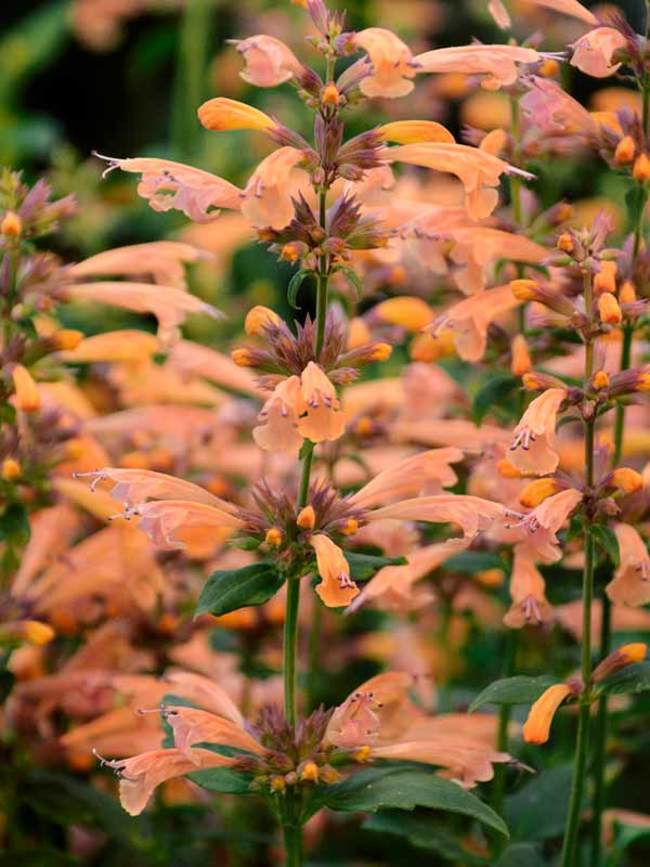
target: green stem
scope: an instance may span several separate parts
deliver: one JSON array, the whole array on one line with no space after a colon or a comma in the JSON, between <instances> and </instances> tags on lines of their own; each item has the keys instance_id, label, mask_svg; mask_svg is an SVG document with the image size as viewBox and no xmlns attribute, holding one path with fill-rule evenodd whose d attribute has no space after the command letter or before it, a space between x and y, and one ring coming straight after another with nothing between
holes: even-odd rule
<instances>
[{"instance_id":1,"label":"green stem","mask_svg":"<svg viewBox=\"0 0 650 867\"><path fill-rule=\"evenodd\" d=\"M509 629L505 636L504 649L504 661L502 671L502 678L512 677L516 669L516 658L518 634L516 630ZM496 812L502 813L506 786L506 768L501 763L495 766L495 773L492 791L491 805ZM501 752L508 752L509 740L508 733L512 709L510 705L502 705L499 711L497 738L497 750ZM499 843L503 842L501 835L499 835Z\"/></svg>"},{"instance_id":2,"label":"green stem","mask_svg":"<svg viewBox=\"0 0 650 867\"><path fill-rule=\"evenodd\" d=\"M593 818L591 830L591 864L595 867L600 867L602 860L602 816L605 804L605 781L606 747L608 720L608 706L607 697L603 695L599 699L594 731L593 762L594 791L593 800ZM607 594L603 592L602 603L602 618L600 638L600 660L604 659L609 653L611 649L611 603Z\"/></svg>"},{"instance_id":3,"label":"green stem","mask_svg":"<svg viewBox=\"0 0 650 867\"><path fill-rule=\"evenodd\" d=\"M314 702L320 665L320 639L323 609L320 603L316 599L314 602L311 627L309 636L308 657L307 706L311 711L316 703Z\"/></svg>"},{"instance_id":4,"label":"green stem","mask_svg":"<svg viewBox=\"0 0 650 867\"><path fill-rule=\"evenodd\" d=\"M200 127L196 118L196 108L204 99L205 78L214 6L213 0L187 0L181 23L180 30L176 72L173 94L171 126L172 147L176 155L182 157L191 156L194 151Z\"/></svg>"},{"instance_id":5,"label":"green stem","mask_svg":"<svg viewBox=\"0 0 650 867\"><path fill-rule=\"evenodd\" d=\"M298 631L298 616L300 596L300 577L291 577L287 583L287 591L284 630L283 653L284 704L285 717L291 728L295 727L297 718L296 699L296 658Z\"/></svg>"},{"instance_id":6,"label":"green stem","mask_svg":"<svg viewBox=\"0 0 650 867\"><path fill-rule=\"evenodd\" d=\"M285 867L299 867L302 863L302 834L300 825L287 825L283 825L285 853Z\"/></svg>"}]
</instances>

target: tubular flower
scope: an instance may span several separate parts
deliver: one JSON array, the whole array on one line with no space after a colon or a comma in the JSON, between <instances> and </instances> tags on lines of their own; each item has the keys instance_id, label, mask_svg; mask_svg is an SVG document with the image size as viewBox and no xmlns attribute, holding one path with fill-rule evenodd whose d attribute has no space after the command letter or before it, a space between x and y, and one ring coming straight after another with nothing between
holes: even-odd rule
<instances>
[{"instance_id":1,"label":"tubular flower","mask_svg":"<svg viewBox=\"0 0 650 867\"><path fill-rule=\"evenodd\" d=\"M592 682L597 683L619 670L632 664L638 663L645 660L647 652L647 644L640 642L635 642L621 646L607 656L594 670L592 674Z\"/></svg>"},{"instance_id":2,"label":"tubular flower","mask_svg":"<svg viewBox=\"0 0 650 867\"><path fill-rule=\"evenodd\" d=\"M425 142L425 143L404 145L391 148L384 148L381 153L382 158L388 162L402 162L427 167L436 171L454 174L460 179L465 191L465 206L470 217L477 220L485 218L491 214L498 202L498 185L502 174L516 174L528 179L533 176L480 149L458 144Z\"/></svg>"},{"instance_id":3,"label":"tubular flower","mask_svg":"<svg viewBox=\"0 0 650 867\"><path fill-rule=\"evenodd\" d=\"M533 64L541 61L544 57L534 49L512 45L494 44L490 45L478 44L450 47L432 50L416 56L415 61L418 65L418 73L456 73L485 76L481 81L481 86L488 90L497 90L504 86L512 85L516 81L518 73L517 64Z\"/></svg>"},{"instance_id":4,"label":"tubular flower","mask_svg":"<svg viewBox=\"0 0 650 867\"><path fill-rule=\"evenodd\" d=\"M516 308L520 303L512 293L510 283L506 285L482 291L461 301L450 308L427 329L435 337L447 331L452 333L457 354L464 360L474 362L482 359L486 348L488 327L493 320Z\"/></svg>"},{"instance_id":5,"label":"tubular flower","mask_svg":"<svg viewBox=\"0 0 650 867\"><path fill-rule=\"evenodd\" d=\"M500 504L474 496L462 495L442 494L435 496L426 496L401 501L372 511L366 516L366 520L390 519L439 523L452 523L460 526L465 537L473 537L486 530L500 517L504 515L504 507Z\"/></svg>"},{"instance_id":6,"label":"tubular flower","mask_svg":"<svg viewBox=\"0 0 650 867\"><path fill-rule=\"evenodd\" d=\"M442 124L428 120L401 120L387 123L377 128L376 132L382 141L387 141L399 144L411 144L425 142L438 142L455 143L454 136Z\"/></svg>"},{"instance_id":7,"label":"tubular flower","mask_svg":"<svg viewBox=\"0 0 650 867\"><path fill-rule=\"evenodd\" d=\"M545 580L535 565L532 553L525 545L516 545L514 551L514 558L510 583L511 606L503 619L504 624L510 628L519 629L526 625L540 625L550 620L552 613L551 607L545 596Z\"/></svg>"},{"instance_id":8,"label":"tubular flower","mask_svg":"<svg viewBox=\"0 0 650 867\"><path fill-rule=\"evenodd\" d=\"M264 405L258 416L259 424L253 430L253 436L257 444L266 451L277 452L287 452L296 456L304 439L298 429L298 409L301 399L301 385L299 377L293 376L280 383L275 389Z\"/></svg>"},{"instance_id":9,"label":"tubular flower","mask_svg":"<svg viewBox=\"0 0 650 867\"><path fill-rule=\"evenodd\" d=\"M591 30L575 42L571 47L573 51L570 64L576 67L586 74L599 78L607 77L616 73L620 67L621 63L612 63L612 57L616 51L626 47L627 41L625 36L618 30L612 27L603 26Z\"/></svg>"},{"instance_id":10,"label":"tubular flower","mask_svg":"<svg viewBox=\"0 0 650 867\"><path fill-rule=\"evenodd\" d=\"M156 158L119 158L105 157L95 154L110 163L104 174L116 168L142 176L137 188L139 195L148 201L152 209L159 212L164 212L174 209L182 211L187 217L195 222L203 223L216 219L223 208L239 210L241 205L241 191L232 184L224 179L196 168L168 160Z\"/></svg>"},{"instance_id":11,"label":"tubular flower","mask_svg":"<svg viewBox=\"0 0 650 867\"><path fill-rule=\"evenodd\" d=\"M550 686L532 706L523 728L523 738L527 743L536 744L543 744L548 740L552 721L555 714L560 706L573 692L572 687L565 683L561 683Z\"/></svg>"},{"instance_id":12,"label":"tubular flower","mask_svg":"<svg viewBox=\"0 0 650 867\"><path fill-rule=\"evenodd\" d=\"M214 131L237 130L255 130L268 132L273 129L276 125L272 118L254 107L244 103L224 97L217 97L204 102L198 109L198 117L202 125L207 129Z\"/></svg>"},{"instance_id":13,"label":"tubular flower","mask_svg":"<svg viewBox=\"0 0 650 867\"><path fill-rule=\"evenodd\" d=\"M527 543L534 552L537 559L544 563L552 563L557 561L561 555L556 534L564 524L570 515L582 500L583 496L581 492L573 488L568 489L547 498L531 512L523 518L517 526L524 528L528 534L526 538Z\"/></svg>"},{"instance_id":14,"label":"tubular flower","mask_svg":"<svg viewBox=\"0 0 650 867\"><path fill-rule=\"evenodd\" d=\"M301 74L303 70L302 64L288 46L280 40L272 36L264 34L258 34L242 40L233 40L237 51L244 57L245 67L240 74L241 78L254 86L263 87L275 87Z\"/></svg>"},{"instance_id":15,"label":"tubular flower","mask_svg":"<svg viewBox=\"0 0 650 867\"><path fill-rule=\"evenodd\" d=\"M381 302L373 308L372 314L382 321L390 324L399 326L411 332L416 332L421 330L430 323L433 316L433 312L430 306L422 299L412 296L396 296Z\"/></svg>"},{"instance_id":16,"label":"tubular flower","mask_svg":"<svg viewBox=\"0 0 650 867\"><path fill-rule=\"evenodd\" d=\"M11 372L15 394L15 400L17 408L23 412L28 413L37 412L41 407L41 400L37 385L28 370L22 364L16 364Z\"/></svg>"},{"instance_id":17,"label":"tubular flower","mask_svg":"<svg viewBox=\"0 0 650 867\"><path fill-rule=\"evenodd\" d=\"M416 76L417 69L408 46L392 32L381 28L371 27L356 33L354 37L354 46L367 52L371 65L368 74L361 79L359 86L362 92L369 97L395 98L407 95L413 90L414 84L412 80Z\"/></svg>"},{"instance_id":18,"label":"tubular flower","mask_svg":"<svg viewBox=\"0 0 650 867\"><path fill-rule=\"evenodd\" d=\"M188 533L193 543L198 540L205 541L208 546L212 537L215 544L225 540L232 532L243 525L243 521L232 514L214 506L194 501L170 499L150 502L127 508L125 517L139 517L139 529L146 533L157 546L166 550L182 549L186 546Z\"/></svg>"},{"instance_id":19,"label":"tubular flower","mask_svg":"<svg viewBox=\"0 0 650 867\"><path fill-rule=\"evenodd\" d=\"M558 410L568 394L564 388L549 388L531 402L514 431L510 449L509 462L523 473L535 475L544 475L555 471L559 462L559 456L555 447L555 429Z\"/></svg>"},{"instance_id":20,"label":"tubular flower","mask_svg":"<svg viewBox=\"0 0 650 867\"><path fill-rule=\"evenodd\" d=\"M317 593L325 605L329 607L336 607L347 606L359 593L359 589L351 577L349 565L341 549L324 534L314 534L309 541L316 554L318 572L322 580L315 588Z\"/></svg>"},{"instance_id":21,"label":"tubular flower","mask_svg":"<svg viewBox=\"0 0 650 867\"><path fill-rule=\"evenodd\" d=\"M74 279L115 275L132 276L150 275L156 283L182 289L186 288L184 264L211 258L210 254L187 243L166 240L130 245L101 252L71 266L66 268L66 276Z\"/></svg>"},{"instance_id":22,"label":"tubular flower","mask_svg":"<svg viewBox=\"0 0 650 867\"><path fill-rule=\"evenodd\" d=\"M270 228L278 230L288 225L294 216L294 207L291 197L290 176L304 158L304 151L290 146L284 146L274 151L260 163L246 185L242 195L241 210L248 221L256 228Z\"/></svg>"},{"instance_id":23,"label":"tubular flower","mask_svg":"<svg viewBox=\"0 0 650 867\"><path fill-rule=\"evenodd\" d=\"M310 362L300 376L301 389L300 414L298 421L298 431L302 437L316 443L328 440L336 440L342 435L345 428L345 415L336 394L336 389L322 369L315 362Z\"/></svg>"},{"instance_id":24,"label":"tubular flower","mask_svg":"<svg viewBox=\"0 0 650 867\"><path fill-rule=\"evenodd\" d=\"M619 523L613 527L618 541L620 554L620 563L606 589L609 598L615 605L635 606L646 605L650 600L650 560L645 542L635 528L627 524Z\"/></svg>"}]
</instances>

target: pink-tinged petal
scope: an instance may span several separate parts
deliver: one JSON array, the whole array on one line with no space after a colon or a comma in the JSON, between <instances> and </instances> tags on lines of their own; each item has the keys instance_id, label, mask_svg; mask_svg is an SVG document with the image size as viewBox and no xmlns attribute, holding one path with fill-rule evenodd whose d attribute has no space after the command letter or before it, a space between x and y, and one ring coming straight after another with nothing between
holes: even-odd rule
<instances>
[{"instance_id":1,"label":"pink-tinged petal","mask_svg":"<svg viewBox=\"0 0 650 867\"><path fill-rule=\"evenodd\" d=\"M481 74L487 77L480 83L488 89L495 89L513 84L517 80L518 71L517 64L536 64L543 58L535 49L511 45L488 45L476 43L471 45L451 47L432 50L416 56L415 61L418 66L418 73L458 73L472 75Z\"/></svg>"},{"instance_id":2,"label":"pink-tinged petal","mask_svg":"<svg viewBox=\"0 0 650 867\"><path fill-rule=\"evenodd\" d=\"M210 380L227 389L249 395L259 397L262 392L256 385L255 380L250 371L235 364L230 357L211 348L188 340L179 340L173 346L168 356L168 362L182 373L200 376Z\"/></svg>"},{"instance_id":3,"label":"pink-tinged petal","mask_svg":"<svg viewBox=\"0 0 650 867\"><path fill-rule=\"evenodd\" d=\"M164 680L173 686L172 690L166 687L165 692L173 692L186 698L217 715L233 722L243 729L244 724L244 718L233 700L224 689L208 677L197 673L180 670L172 670L165 673Z\"/></svg>"},{"instance_id":4,"label":"pink-tinged petal","mask_svg":"<svg viewBox=\"0 0 650 867\"><path fill-rule=\"evenodd\" d=\"M334 386L322 369L313 362L309 362L307 366L302 372L300 380L301 384L300 397L298 404L298 431L301 437L317 442L336 440L342 435L345 429L346 415L342 409Z\"/></svg>"},{"instance_id":5,"label":"pink-tinged petal","mask_svg":"<svg viewBox=\"0 0 650 867\"><path fill-rule=\"evenodd\" d=\"M371 63L370 74L361 79L360 89L368 97L394 98L404 96L411 92L414 86L413 80L417 70L410 50L407 45L392 32L383 28L371 27L356 33L354 37L354 45L367 53Z\"/></svg>"},{"instance_id":6,"label":"pink-tinged petal","mask_svg":"<svg viewBox=\"0 0 650 867\"><path fill-rule=\"evenodd\" d=\"M369 679L352 692L334 711L328 723L323 742L345 749L352 749L381 741L387 738L396 737L407 729L413 718L413 710L409 695L414 681L412 675L404 672L387 672Z\"/></svg>"},{"instance_id":7,"label":"pink-tinged petal","mask_svg":"<svg viewBox=\"0 0 650 867\"><path fill-rule=\"evenodd\" d=\"M561 86L550 79L533 76L530 82L530 88L520 101L520 107L529 124L547 134L554 134L591 136L597 129L597 125L593 117L581 104L566 93Z\"/></svg>"},{"instance_id":8,"label":"pink-tinged petal","mask_svg":"<svg viewBox=\"0 0 650 867\"><path fill-rule=\"evenodd\" d=\"M126 246L104 251L67 268L66 275L75 279L99 276L110 276L119 275L135 277L151 276L155 283L186 289L184 264L195 262L203 258L212 258L210 254L189 244L177 241L157 241Z\"/></svg>"},{"instance_id":9,"label":"pink-tinged petal","mask_svg":"<svg viewBox=\"0 0 650 867\"><path fill-rule=\"evenodd\" d=\"M243 56L246 65L240 76L250 84L260 87L274 87L300 75L304 68L296 56L284 42L272 36L264 34L259 34L235 42L236 50Z\"/></svg>"},{"instance_id":10,"label":"pink-tinged petal","mask_svg":"<svg viewBox=\"0 0 650 867\"><path fill-rule=\"evenodd\" d=\"M218 767L227 767L233 765L233 760L208 750L196 749L191 760L179 749L157 749L127 759L112 761L103 761L104 764L115 769L120 777L120 800L123 807L131 816L139 815L145 808L154 790L165 781L182 776L198 769Z\"/></svg>"},{"instance_id":11,"label":"pink-tinged petal","mask_svg":"<svg viewBox=\"0 0 650 867\"><path fill-rule=\"evenodd\" d=\"M442 494L437 496L415 498L407 500L372 511L367 516L367 520L379 520L385 518L420 521L436 523L452 523L461 527L465 536L472 537L488 529L500 517L504 514L504 508L501 504L475 497L463 495Z\"/></svg>"},{"instance_id":12,"label":"pink-tinged petal","mask_svg":"<svg viewBox=\"0 0 650 867\"><path fill-rule=\"evenodd\" d=\"M511 28L511 18L502 0L489 0L488 7L488 11L497 25L499 27L504 30Z\"/></svg>"},{"instance_id":13,"label":"pink-tinged petal","mask_svg":"<svg viewBox=\"0 0 650 867\"><path fill-rule=\"evenodd\" d=\"M253 430L253 437L256 443L264 450L274 452L285 452L296 456L303 442L303 437L298 429L298 413L300 405L301 386L300 379L296 376L292 376L280 383L275 389L272 395L265 403L258 416L258 425Z\"/></svg>"},{"instance_id":14,"label":"pink-tinged petal","mask_svg":"<svg viewBox=\"0 0 650 867\"><path fill-rule=\"evenodd\" d=\"M606 589L607 595L614 604L634 607L647 604L650 600L650 560L645 542L636 529L629 524L618 523L614 528L619 545L620 557L620 563Z\"/></svg>"},{"instance_id":15,"label":"pink-tinged petal","mask_svg":"<svg viewBox=\"0 0 650 867\"><path fill-rule=\"evenodd\" d=\"M295 190L291 183L291 176L306 156L302 150L289 146L284 146L273 152L260 163L248 182L242 194L241 207L242 213L256 229L270 227L278 230L283 228L293 219L294 211L292 196Z\"/></svg>"},{"instance_id":16,"label":"pink-tinged petal","mask_svg":"<svg viewBox=\"0 0 650 867\"><path fill-rule=\"evenodd\" d=\"M435 481L439 487L450 487L456 483L457 477L450 464L460 462L464 456L460 449L449 447L427 451L409 457L390 468L381 472L371 481L349 498L349 502L358 507L367 508L392 499L415 495Z\"/></svg>"},{"instance_id":17,"label":"pink-tinged petal","mask_svg":"<svg viewBox=\"0 0 650 867\"><path fill-rule=\"evenodd\" d=\"M512 601L510 608L504 617L503 623L510 628L521 628L526 625L540 625L549 621L552 615L552 609L545 595L545 580L535 565L533 553L527 545L516 545L514 549L514 557L510 582L510 594Z\"/></svg>"},{"instance_id":18,"label":"pink-tinged petal","mask_svg":"<svg viewBox=\"0 0 650 867\"><path fill-rule=\"evenodd\" d=\"M546 499L514 526L524 528L527 532L525 539L527 545L534 553L534 558L543 563L552 563L557 561L561 555L556 534L562 527L583 499L583 492L570 488Z\"/></svg>"},{"instance_id":19,"label":"pink-tinged petal","mask_svg":"<svg viewBox=\"0 0 650 867\"><path fill-rule=\"evenodd\" d=\"M199 765L200 759L196 754L201 752L194 747L198 744L207 743L229 746L259 755L264 753L262 746L240 726L230 720L215 715L205 710L187 707L170 705L162 708L162 715L172 728L175 746L192 761Z\"/></svg>"},{"instance_id":20,"label":"pink-tinged petal","mask_svg":"<svg viewBox=\"0 0 650 867\"><path fill-rule=\"evenodd\" d=\"M559 463L559 455L556 448L555 428L560 407L567 396L566 390L561 388L551 388L542 393L531 402L514 431L508 458L509 462L522 473L542 476L555 471Z\"/></svg>"},{"instance_id":21,"label":"pink-tinged petal","mask_svg":"<svg viewBox=\"0 0 650 867\"><path fill-rule=\"evenodd\" d=\"M329 607L338 607L347 606L358 593L359 589L351 577L348 563L341 549L324 534L316 534L310 538L309 543L315 550L317 561L317 569L322 581L314 588L324 604Z\"/></svg>"},{"instance_id":22,"label":"pink-tinged petal","mask_svg":"<svg viewBox=\"0 0 650 867\"><path fill-rule=\"evenodd\" d=\"M177 288L144 283L108 281L92 282L66 285L62 291L68 299L77 301L99 303L126 309L139 313L148 313L154 315L158 321L159 327L158 336L163 342L171 341L178 336L178 328L189 314L206 314L214 318L221 318L223 314L211 305L192 295Z\"/></svg>"},{"instance_id":23,"label":"pink-tinged petal","mask_svg":"<svg viewBox=\"0 0 650 867\"><path fill-rule=\"evenodd\" d=\"M391 760L414 761L435 765L447 770L444 775L453 779L465 788L473 787L476 783L490 781L494 775L493 764L511 761L511 757L507 754L465 739L461 736L439 736L432 740L406 740L402 742L371 748L371 757Z\"/></svg>"},{"instance_id":24,"label":"pink-tinged petal","mask_svg":"<svg viewBox=\"0 0 650 867\"><path fill-rule=\"evenodd\" d=\"M587 33L572 45L573 53L569 64L594 77L603 78L615 74L620 67L621 63L612 63L613 54L619 49L625 48L627 44L627 39L620 31L612 27L597 27Z\"/></svg>"},{"instance_id":25,"label":"pink-tinged petal","mask_svg":"<svg viewBox=\"0 0 650 867\"><path fill-rule=\"evenodd\" d=\"M192 541L198 544L199 539L204 537L208 545L212 538L215 545L229 536L231 532L243 526L243 521L228 512L203 503L181 500L164 500L144 504L128 509L127 516L133 515L139 517L139 528L148 535L156 545L167 551L185 547L183 531L192 531Z\"/></svg>"},{"instance_id":26,"label":"pink-tinged petal","mask_svg":"<svg viewBox=\"0 0 650 867\"><path fill-rule=\"evenodd\" d=\"M239 210L241 203L240 199L241 191L227 180L190 166L168 160L156 158L114 158L95 155L110 162L104 174L116 168L142 176L137 189L139 195L147 200L154 211L164 212L174 209L182 211L190 219L198 223L214 220L222 208Z\"/></svg>"}]
</instances>

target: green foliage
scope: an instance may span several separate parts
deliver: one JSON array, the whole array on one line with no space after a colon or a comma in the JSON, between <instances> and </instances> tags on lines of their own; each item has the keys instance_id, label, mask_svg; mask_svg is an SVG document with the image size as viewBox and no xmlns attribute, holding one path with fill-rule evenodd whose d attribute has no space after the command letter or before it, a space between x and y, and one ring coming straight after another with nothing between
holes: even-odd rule
<instances>
[{"instance_id":1,"label":"green foliage","mask_svg":"<svg viewBox=\"0 0 650 867\"><path fill-rule=\"evenodd\" d=\"M469 711L475 711L484 704L511 705L532 703L538 699L546 689L556 681L548 676L532 677L516 676L495 681L483 690L474 700L470 706Z\"/></svg>"},{"instance_id":2,"label":"green foliage","mask_svg":"<svg viewBox=\"0 0 650 867\"><path fill-rule=\"evenodd\" d=\"M405 565L408 561L403 557L389 557L346 551L345 556L350 568L350 573L352 578L357 581L366 581L373 577L377 571L385 566L394 565Z\"/></svg>"},{"instance_id":3,"label":"green foliage","mask_svg":"<svg viewBox=\"0 0 650 867\"><path fill-rule=\"evenodd\" d=\"M542 771L518 791L506 799L505 817L513 839L531 842L541 841L561 836L565 826L568 807L572 775L572 765L566 764Z\"/></svg>"},{"instance_id":4,"label":"green foliage","mask_svg":"<svg viewBox=\"0 0 650 867\"><path fill-rule=\"evenodd\" d=\"M479 426L487 413L495 406L501 405L520 384L520 379L510 374L501 373L492 377L480 387L473 400L472 407L472 419Z\"/></svg>"},{"instance_id":5,"label":"green foliage","mask_svg":"<svg viewBox=\"0 0 650 867\"><path fill-rule=\"evenodd\" d=\"M200 770L187 775L189 779L208 791L224 794L234 794L241 795L250 794L251 776L228 767L218 767Z\"/></svg>"},{"instance_id":6,"label":"green foliage","mask_svg":"<svg viewBox=\"0 0 650 867\"><path fill-rule=\"evenodd\" d=\"M260 605L271 599L284 583L286 577L279 572L273 564L266 560L233 570L219 570L212 573L204 586L199 598L195 616L208 613L218 616L234 611L245 606Z\"/></svg>"},{"instance_id":7,"label":"green foliage","mask_svg":"<svg viewBox=\"0 0 650 867\"><path fill-rule=\"evenodd\" d=\"M646 661L626 666L602 681L598 686L599 691L608 695L631 694L637 694L650 690L650 662Z\"/></svg>"},{"instance_id":8,"label":"green foliage","mask_svg":"<svg viewBox=\"0 0 650 867\"><path fill-rule=\"evenodd\" d=\"M365 830L392 835L405 839L412 846L435 854L453 864L463 864L469 867L481 867L490 863L486 860L465 850L453 835L436 821L433 815L420 811L408 814L402 811L382 810L367 817L362 826Z\"/></svg>"},{"instance_id":9,"label":"green foliage","mask_svg":"<svg viewBox=\"0 0 650 867\"><path fill-rule=\"evenodd\" d=\"M287 289L287 301L292 308L299 310L300 306L296 303L298 292L304 280L308 277L313 276L313 272L309 270L303 269L295 273L289 282Z\"/></svg>"},{"instance_id":10,"label":"green foliage","mask_svg":"<svg viewBox=\"0 0 650 867\"><path fill-rule=\"evenodd\" d=\"M610 526L602 524L593 524L590 528L591 534L596 544L601 548L612 563L614 567L618 567L620 563L619 547L617 538Z\"/></svg>"}]
</instances>

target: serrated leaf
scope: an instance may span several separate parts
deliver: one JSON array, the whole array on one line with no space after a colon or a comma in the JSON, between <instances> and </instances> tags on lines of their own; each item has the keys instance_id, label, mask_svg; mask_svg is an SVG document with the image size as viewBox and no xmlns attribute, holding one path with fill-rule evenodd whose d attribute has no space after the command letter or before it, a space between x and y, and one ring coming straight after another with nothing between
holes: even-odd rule
<instances>
[{"instance_id":1,"label":"serrated leaf","mask_svg":"<svg viewBox=\"0 0 650 867\"><path fill-rule=\"evenodd\" d=\"M405 557L389 557L346 551L345 556L350 568L351 577L356 581L366 581L373 577L379 569L389 565L404 565L408 562Z\"/></svg>"},{"instance_id":2,"label":"serrated leaf","mask_svg":"<svg viewBox=\"0 0 650 867\"><path fill-rule=\"evenodd\" d=\"M246 606L263 604L273 597L283 584L286 579L271 562L262 561L234 570L219 570L212 573L204 586L198 601L195 617L207 613L219 616Z\"/></svg>"},{"instance_id":3,"label":"serrated leaf","mask_svg":"<svg viewBox=\"0 0 650 867\"><path fill-rule=\"evenodd\" d=\"M252 776L226 767L219 767L200 770L187 775L190 780L208 791L226 794L251 794L250 785L252 781Z\"/></svg>"},{"instance_id":4,"label":"serrated leaf","mask_svg":"<svg viewBox=\"0 0 650 867\"><path fill-rule=\"evenodd\" d=\"M623 694L637 694L650 690L650 662L646 661L626 666L605 679L597 685L600 692L610 695Z\"/></svg>"},{"instance_id":5,"label":"serrated leaf","mask_svg":"<svg viewBox=\"0 0 650 867\"><path fill-rule=\"evenodd\" d=\"M506 836L508 832L506 825L496 813L476 796L463 789L457 784L436 775L433 771L389 766L377 766L356 772L342 782L322 789L316 799L317 808L324 806L334 811L351 812L373 812L386 808L409 810L420 807L462 814L478 821Z\"/></svg>"},{"instance_id":6,"label":"serrated leaf","mask_svg":"<svg viewBox=\"0 0 650 867\"><path fill-rule=\"evenodd\" d=\"M565 827L568 809L573 769L571 764L565 764L541 772L518 791L506 799L505 815L513 838L527 842L544 840L561 836Z\"/></svg>"},{"instance_id":7,"label":"serrated leaf","mask_svg":"<svg viewBox=\"0 0 650 867\"><path fill-rule=\"evenodd\" d=\"M487 413L494 405L500 405L520 383L519 379L511 374L498 374L493 377L480 388L474 397L472 405L472 417L474 422L479 426Z\"/></svg>"},{"instance_id":8,"label":"serrated leaf","mask_svg":"<svg viewBox=\"0 0 650 867\"><path fill-rule=\"evenodd\" d=\"M538 699L547 688L557 681L549 676L532 677L516 676L495 681L483 690L474 700L469 708L469 713L486 704L511 705L532 703Z\"/></svg>"},{"instance_id":9,"label":"serrated leaf","mask_svg":"<svg viewBox=\"0 0 650 867\"><path fill-rule=\"evenodd\" d=\"M590 526L590 532L595 542L605 553L616 569L620 564L620 556L618 540L615 533L609 526L601 524L595 524Z\"/></svg>"},{"instance_id":10,"label":"serrated leaf","mask_svg":"<svg viewBox=\"0 0 650 867\"><path fill-rule=\"evenodd\" d=\"M378 833L384 833L406 838L411 846L431 852L454 864L462 864L468 867L481 867L490 864L487 860L465 850L452 835L437 823L432 815L424 812L406 814L402 811L381 810L367 818L362 825L362 829Z\"/></svg>"},{"instance_id":11,"label":"serrated leaf","mask_svg":"<svg viewBox=\"0 0 650 867\"><path fill-rule=\"evenodd\" d=\"M287 298L289 305L295 309L301 309L296 303L298 292L304 280L309 276L313 274L311 271L302 269L292 276L287 288Z\"/></svg>"}]
</instances>

